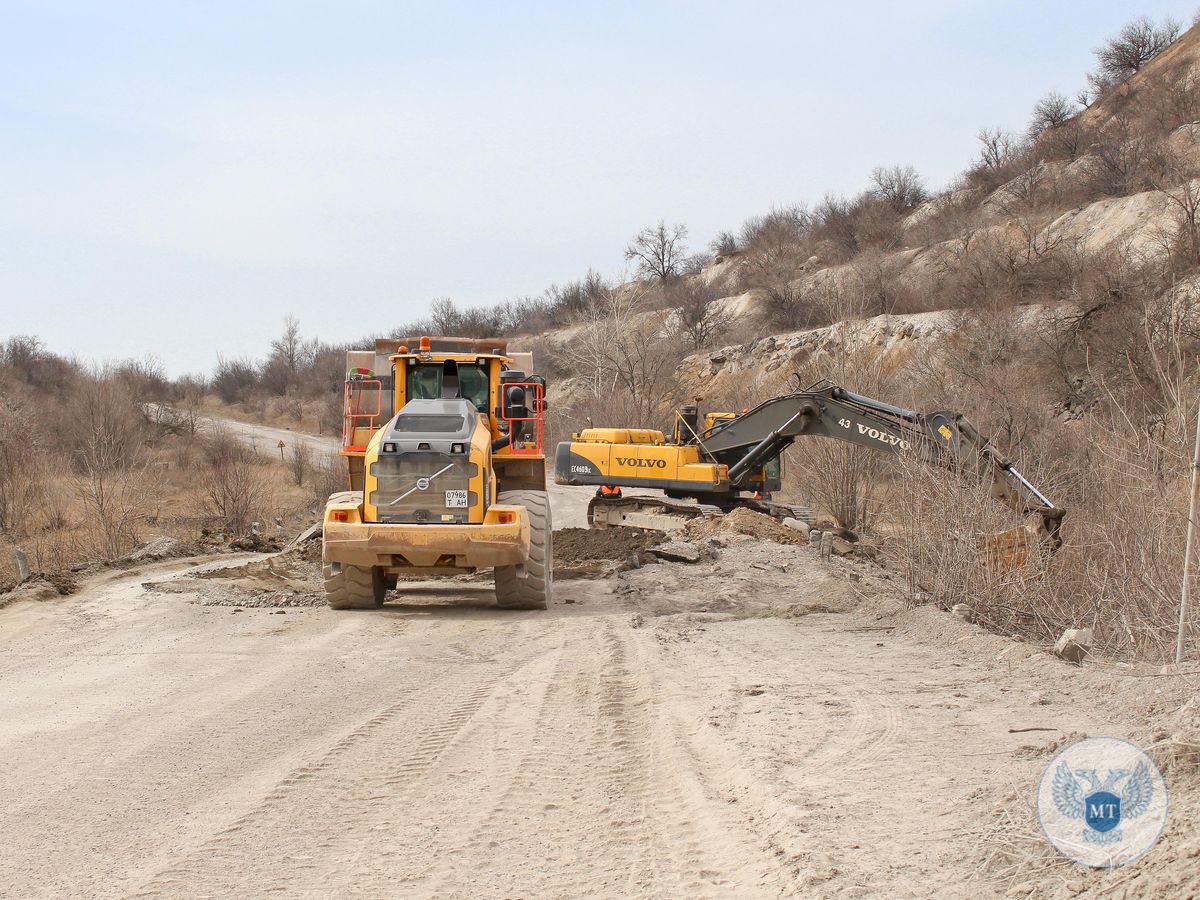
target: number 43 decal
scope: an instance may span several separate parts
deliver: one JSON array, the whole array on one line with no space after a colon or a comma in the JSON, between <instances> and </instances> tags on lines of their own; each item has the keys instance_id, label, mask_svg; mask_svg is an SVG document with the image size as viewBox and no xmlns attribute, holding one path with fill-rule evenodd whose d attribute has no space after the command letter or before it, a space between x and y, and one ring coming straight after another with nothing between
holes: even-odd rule
<instances>
[{"instance_id":1,"label":"number 43 decal","mask_svg":"<svg viewBox=\"0 0 1200 900\"><path fill-rule=\"evenodd\" d=\"M851 428L851 421L845 418L840 418L837 423L841 427L847 429Z\"/></svg>"}]
</instances>

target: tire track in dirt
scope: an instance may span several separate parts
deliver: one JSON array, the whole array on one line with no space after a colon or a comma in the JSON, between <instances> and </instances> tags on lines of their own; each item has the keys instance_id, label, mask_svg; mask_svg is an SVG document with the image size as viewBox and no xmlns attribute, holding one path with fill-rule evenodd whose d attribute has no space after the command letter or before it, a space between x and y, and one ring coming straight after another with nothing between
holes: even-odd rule
<instances>
[{"instance_id":1,"label":"tire track in dirt","mask_svg":"<svg viewBox=\"0 0 1200 900\"><path fill-rule=\"evenodd\" d=\"M755 879L775 865L770 853L730 838L731 819L722 800L713 801L697 788L697 772L680 770L676 731L662 728L654 684L643 675L650 662L640 658L636 641L625 628L608 618L575 626L554 655L553 666L526 673L541 686L535 701L526 691L511 698L530 714L519 720L503 707L492 711L500 741L520 741L520 749L486 771L490 783L467 782L462 791L479 802L457 840L437 842L425 850L440 859L414 892L422 895L515 896L645 895L708 896L755 893ZM749 850L756 875L746 879L744 854ZM470 745L488 746L489 734L472 734ZM472 872L472 891L461 890L463 869Z\"/></svg>"},{"instance_id":2,"label":"tire track in dirt","mask_svg":"<svg viewBox=\"0 0 1200 900\"><path fill-rule=\"evenodd\" d=\"M407 790L430 770L499 683L523 663L524 657L496 662L470 661L459 655L458 666L479 667L472 682L444 679L445 667L433 661L405 668L403 687L397 689L398 699L339 739L318 760L294 769L250 808L180 862L155 875L136 896L191 896L205 891L234 896L250 872L261 891L314 890L320 883L342 888L360 872L355 859L362 843L382 837L377 833L397 816ZM512 629L496 629L492 635L502 642ZM287 848L311 847L311 853L287 854Z\"/></svg>"}]
</instances>

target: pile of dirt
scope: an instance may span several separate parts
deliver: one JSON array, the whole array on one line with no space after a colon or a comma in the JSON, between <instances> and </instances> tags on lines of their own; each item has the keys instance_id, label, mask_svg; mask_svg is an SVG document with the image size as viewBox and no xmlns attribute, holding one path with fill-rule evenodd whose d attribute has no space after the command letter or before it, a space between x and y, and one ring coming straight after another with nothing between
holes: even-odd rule
<instances>
[{"instance_id":1,"label":"pile of dirt","mask_svg":"<svg viewBox=\"0 0 1200 900\"><path fill-rule=\"evenodd\" d=\"M80 586L69 572L48 572L36 574L29 581L39 580L47 583L54 587L60 596L68 596L78 591Z\"/></svg>"},{"instance_id":2,"label":"pile of dirt","mask_svg":"<svg viewBox=\"0 0 1200 900\"><path fill-rule=\"evenodd\" d=\"M229 549L236 551L259 552L277 552L283 549L281 541L276 538L254 533L237 538L229 543Z\"/></svg>"},{"instance_id":3,"label":"pile of dirt","mask_svg":"<svg viewBox=\"0 0 1200 900\"><path fill-rule=\"evenodd\" d=\"M603 577L619 569L629 567L631 559L636 558L639 563L652 561L645 551L665 539L662 531L621 526L601 529L579 528L567 528L554 532L553 543L555 577Z\"/></svg>"},{"instance_id":4,"label":"pile of dirt","mask_svg":"<svg viewBox=\"0 0 1200 900\"><path fill-rule=\"evenodd\" d=\"M118 567L127 564L134 564L160 561L192 555L196 552L195 548L175 538L167 536L161 536L152 539L121 559L114 562Z\"/></svg>"},{"instance_id":5,"label":"pile of dirt","mask_svg":"<svg viewBox=\"0 0 1200 900\"><path fill-rule=\"evenodd\" d=\"M43 601L72 594L79 589L79 583L69 574L64 572L36 573L24 581L6 590L0 591L0 607L22 600L32 600Z\"/></svg>"},{"instance_id":6,"label":"pile of dirt","mask_svg":"<svg viewBox=\"0 0 1200 900\"><path fill-rule=\"evenodd\" d=\"M693 540L716 537L725 534L743 534L762 540L791 545L808 545L808 538L806 533L784 525L767 515L743 508L738 508L723 516L691 520L683 529L687 537Z\"/></svg>"},{"instance_id":7,"label":"pile of dirt","mask_svg":"<svg viewBox=\"0 0 1200 900\"><path fill-rule=\"evenodd\" d=\"M301 593L320 592L322 588L320 569L312 557L308 548L299 547L283 553L235 566L228 566L197 572L191 577L208 580L218 579L230 582L231 586L244 590L271 593L275 593L282 590ZM316 553L319 560L319 545Z\"/></svg>"},{"instance_id":8,"label":"pile of dirt","mask_svg":"<svg viewBox=\"0 0 1200 900\"><path fill-rule=\"evenodd\" d=\"M567 528L555 532L553 538L554 561L556 565L595 560L626 560L631 554L640 553L664 539L664 533L660 531L622 526L596 529L584 528Z\"/></svg>"}]
</instances>

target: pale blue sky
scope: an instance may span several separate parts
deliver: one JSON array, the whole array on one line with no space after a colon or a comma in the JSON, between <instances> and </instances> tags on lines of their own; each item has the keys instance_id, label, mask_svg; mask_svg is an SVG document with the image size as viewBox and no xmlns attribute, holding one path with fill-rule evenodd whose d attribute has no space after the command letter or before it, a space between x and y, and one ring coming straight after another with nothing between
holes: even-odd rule
<instances>
[{"instance_id":1,"label":"pale blue sky","mask_svg":"<svg viewBox=\"0 0 1200 900\"><path fill-rule=\"evenodd\" d=\"M156 353L173 372L210 370L218 355L262 355L287 313L297 314L306 333L335 341L386 329L423 313L431 299L445 294L465 304L499 301L582 275L590 267L617 275L625 242L641 226L661 218L688 224L694 248L776 203L814 202L826 191L857 192L878 164L913 163L936 188L966 166L980 126L1023 127L1032 104L1050 88L1073 94L1083 83L1093 48L1135 14L1172 15L1189 24L1197 2L1028 2L786 3L764 2L514 3L252 2L38 2L0 2L0 334L37 333L55 350L101 360Z\"/></svg>"}]
</instances>

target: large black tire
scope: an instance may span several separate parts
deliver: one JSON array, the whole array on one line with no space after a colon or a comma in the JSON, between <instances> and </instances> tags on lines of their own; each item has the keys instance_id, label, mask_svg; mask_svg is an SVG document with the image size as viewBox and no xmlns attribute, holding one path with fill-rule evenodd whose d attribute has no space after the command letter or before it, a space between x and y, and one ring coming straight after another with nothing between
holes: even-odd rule
<instances>
[{"instance_id":1,"label":"large black tire","mask_svg":"<svg viewBox=\"0 0 1200 900\"><path fill-rule=\"evenodd\" d=\"M334 562L323 563L324 586L328 605L334 610L372 609L380 607L383 603L387 588L384 574L382 568L345 565Z\"/></svg>"},{"instance_id":2,"label":"large black tire","mask_svg":"<svg viewBox=\"0 0 1200 900\"><path fill-rule=\"evenodd\" d=\"M495 567L495 589L498 606L508 609L546 609L551 599L553 579L552 526L550 507L546 491L516 490L500 492L496 499L497 504L522 506L526 508L530 522L530 547L529 556L525 564Z\"/></svg>"}]
</instances>

